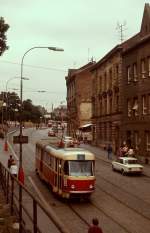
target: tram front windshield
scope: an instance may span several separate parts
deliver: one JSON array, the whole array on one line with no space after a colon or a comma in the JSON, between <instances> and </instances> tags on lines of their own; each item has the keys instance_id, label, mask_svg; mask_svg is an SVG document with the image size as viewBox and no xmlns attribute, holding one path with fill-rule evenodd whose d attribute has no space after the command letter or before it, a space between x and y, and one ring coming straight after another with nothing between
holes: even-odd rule
<instances>
[{"instance_id":1,"label":"tram front windshield","mask_svg":"<svg viewBox=\"0 0 150 233\"><path fill-rule=\"evenodd\" d=\"M72 176L93 176L93 172L92 165L93 161L68 161L69 169L69 175Z\"/></svg>"}]
</instances>

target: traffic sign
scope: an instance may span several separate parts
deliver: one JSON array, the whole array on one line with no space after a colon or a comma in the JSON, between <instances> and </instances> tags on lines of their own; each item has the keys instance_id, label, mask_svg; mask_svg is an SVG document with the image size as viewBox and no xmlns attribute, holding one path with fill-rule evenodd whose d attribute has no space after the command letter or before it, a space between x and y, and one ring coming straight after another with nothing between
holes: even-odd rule
<instances>
[{"instance_id":1,"label":"traffic sign","mask_svg":"<svg viewBox=\"0 0 150 233\"><path fill-rule=\"evenodd\" d=\"M20 136L21 135L17 136L13 136L13 143L16 144L21 144L22 143L23 144L28 143L28 136L22 136L24 135Z\"/></svg>"}]
</instances>

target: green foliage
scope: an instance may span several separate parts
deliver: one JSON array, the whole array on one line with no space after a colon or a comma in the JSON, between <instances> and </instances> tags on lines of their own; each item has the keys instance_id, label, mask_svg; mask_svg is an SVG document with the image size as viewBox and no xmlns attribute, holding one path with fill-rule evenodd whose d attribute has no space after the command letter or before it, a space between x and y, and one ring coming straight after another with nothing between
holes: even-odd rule
<instances>
[{"instance_id":1,"label":"green foliage","mask_svg":"<svg viewBox=\"0 0 150 233\"><path fill-rule=\"evenodd\" d=\"M14 92L10 92L6 93L7 92L1 92L0 95L0 102L2 102L1 106L0 107L0 122L2 121L2 117L3 115L3 120L18 121L20 120L20 99L18 95ZM35 123L40 123L40 117L42 117L46 111L43 107L33 105L31 100L29 99L25 100L24 100L22 104L22 120L25 121L31 121ZM3 106L3 103L5 103L5 106ZM7 108L6 106L7 104Z\"/></svg>"},{"instance_id":2,"label":"green foliage","mask_svg":"<svg viewBox=\"0 0 150 233\"><path fill-rule=\"evenodd\" d=\"M9 28L9 25L5 23L4 18L2 17L0 17L0 57L4 52L4 51L8 49L9 48L6 43L7 41L6 33Z\"/></svg>"}]
</instances>

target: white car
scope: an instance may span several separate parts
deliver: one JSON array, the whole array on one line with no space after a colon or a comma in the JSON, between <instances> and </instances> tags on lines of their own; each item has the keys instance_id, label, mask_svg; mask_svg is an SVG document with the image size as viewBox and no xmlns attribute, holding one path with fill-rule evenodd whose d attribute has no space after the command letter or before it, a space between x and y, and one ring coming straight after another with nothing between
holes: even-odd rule
<instances>
[{"instance_id":1,"label":"white car","mask_svg":"<svg viewBox=\"0 0 150 233\"><path fill-rule=\"evenodd\" d=\"M63 139L63 143L67 146L74 146L74 141L72 137L70 136L64 136Z\"/></svg>"},{"instance_id":2,"label":"white car","mask_svg":"<svg viewBox=\"0 0 150 233\"><path fill-rule=\"evenodd\" d=\"M118 158L114 161L112 161L112 168L114 171L117 170L121 172L122 174L129 173L137 173L141 174L143 171L143 166L139 164L137 159L132 157L120 157Z\"/></svg>"}]
</instances>

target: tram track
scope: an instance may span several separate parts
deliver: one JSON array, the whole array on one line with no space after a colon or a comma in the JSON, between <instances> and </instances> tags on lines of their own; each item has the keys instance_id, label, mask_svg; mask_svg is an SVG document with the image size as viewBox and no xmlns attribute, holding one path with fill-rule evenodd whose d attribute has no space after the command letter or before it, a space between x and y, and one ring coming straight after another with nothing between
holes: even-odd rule
<instances>
[{"instance_id":1,"label":"tram track","mask_svg":"<svg viewBox=\"0 0 150 233\"><path fill-rule=\"evenodd\" d=\"M101 199L101 195L103 191L103 196L108 196L108 199L111 199L117 202L124 207L121 208L124 209L129 209L137 216L137 215L141 216L142 220L144 218L147 226L147 221L149 221L150 219L150 215L145 213L144 214L140 212L140 209L135 208L121 199L116 196L114 192L110 193L108 188L106 187L109 185L113 186L125 195L127 195L132 198L136 201L142 203L144 203L144 205L148 209L150 207L150 203L140 198L136 195L129 192L125 189L116 184L115 184L101 175L98 174L97 177L98 180L103 179L107 185L103 187L99 184L96 184L97 188L97 192L96 193L97 197L93 199L93 197L91 200L86 206L81 203L76 204L72 203L65 203L63 207L61 204L61 208L65 211L60 210L60 205L59 203L53 206L57 213L61 212L60 216L63 220L65 217L62 213L67 211L66 206L71 210L65 215L69 218L64 220L67 222L71 219L76 216L76 221L80 222L79 221L83 223L84 229L88 227L91 220L94 215L95 217L95 208L97 211L98 217L101 218L102 214L107 219L108 225L111 221L112 226L113 226L120 230L114 232L125 233L133 233L137 232L135 229L134 231L131 225L131 228L127 220L123 225L116 216L111 215L111 213L108 208L103 208L99 200L99 196ZM110 161L106 161L102 159L98 158L98 160L100 160L108 166L110 167ZM145 233L146 232L143 228L143 231L138 231L139 232ZM147 176L144 181L148 183ZM35 144L33 141L29 142L33 145ZM108 228L109 230L105 232L113 232ZM77 232L74 227L73 232ZM72 223L69 224L70 228L71 228ZM102 201L104 202L108 200L107 199ZM54 200L54 204L56 202L55 198ZM136 219L139 219L139 217L136 217ZM81 228L78 226L78 230L79 229ZM86 212L87 209L89 213ZM79 225L83 225L81 223ZM144 179L144 177L141 178ZM89 216L90 213L90 218Z\"/></svg>"},{"instance_id":2,"label":"tram track","mask_svg":"<svg viewBox=\"0 0 150 233\"><path fill-rule=\"evenodd\" d=\"M141 211L140 212L141 208L138 209L138 208L131 207L131 206L118 198L114 195L110 193L102 188L100 187L102 186L97 185L97 188L114 199L128 208L137 214L138 214L144 218L148 220L150 220L150 212L148 215L146 211L144 215ZM150 204L137 197L136 198L137 203L139 200L145 203L146 203L146 207L148 208L149 207L150 209Z\"/></svg>"},{"instance_id":3,"label":"tram track","mask_svg":"<svg viewBox=\"0 0 150 233\"><path fill-rule=\"evenodd\" d=\"M125 227L123 226L116 220L110 215L103 210L102 208L98 207L96 203L90 201L88 204L89 205L91 205L90 210L91 214L93 212L95 212L91 210L91 207L93 207L97 209L99 213L100 217L103 214L107 218L116 225L120 227L119 228L123 229L124 233L126 232L127 233L133 233L133 232L129 230ZM86 217L82 217L82 216L76 209L72 204L68 204L68 206L72 211L75 214L88 226L89 226L89 224L85 218Z\"/></svg>"}]
</instances>

